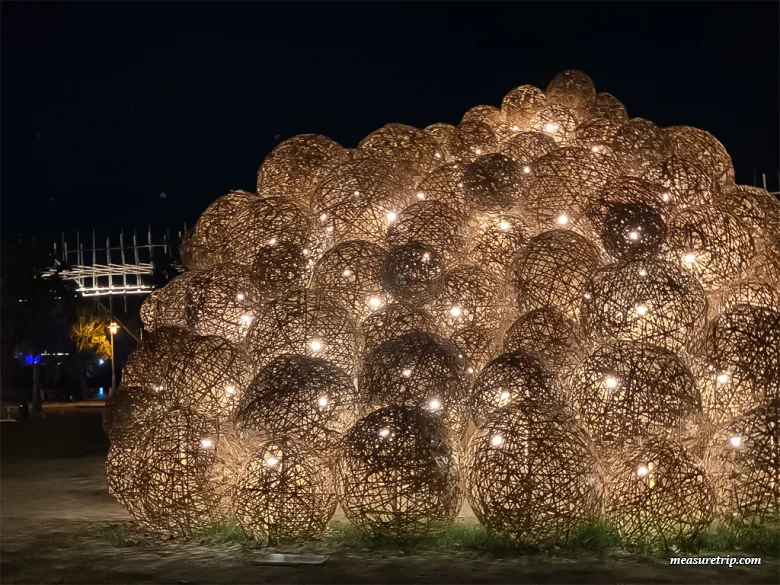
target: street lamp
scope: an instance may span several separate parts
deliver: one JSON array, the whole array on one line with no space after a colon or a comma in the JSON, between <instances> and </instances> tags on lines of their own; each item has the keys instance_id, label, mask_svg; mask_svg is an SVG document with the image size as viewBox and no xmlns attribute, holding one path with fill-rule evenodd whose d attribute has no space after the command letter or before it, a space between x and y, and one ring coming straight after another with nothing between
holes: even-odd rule
<instances>
[{"instance_id":1,"label":"street lamp","mask_svg":"<svg viewBox=\"0 0 780 585\"><path fill-rule=\"evenodd\" d=\"M111 391L110 393L112 396L116 389L116 373L115 368L114 345L114 336L118 331L119 327L116 322L111 322L109 326L110 337L111 355Z\"/></svg>"}]
</instances>

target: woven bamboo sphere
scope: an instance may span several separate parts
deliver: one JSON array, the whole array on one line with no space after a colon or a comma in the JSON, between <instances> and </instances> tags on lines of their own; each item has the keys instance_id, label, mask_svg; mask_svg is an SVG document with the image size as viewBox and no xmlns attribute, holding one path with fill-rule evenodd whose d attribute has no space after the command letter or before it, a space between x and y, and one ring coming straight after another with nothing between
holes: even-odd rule
<instances>
[{"instance_id":1,"label":"woven bamboo sphere","mask_svg":"<svg viewBox=\"0 0 780 585\"><path fill-rule=\"evenodd\" d=\"M519 187L523 179L523 171L521 166L511 158L503 154L495 153L481 156L473 162L466 166L463 177L464 191L467 199L472 207L482 211L497 212L508 209L516 203L520 194Z\"/></svg>"},{"instance_id":2,"label":"woven bamboo sphere","mask_svg":"<svg viewBox=\"0 0 780 585\"><path fill-rule=\"evenodd\" d=\"M753 264L753 274L780 288L780 233L776 234L766 234L762 239L760 252L754 257Z\"/></svg>"},{"instance_id":3,"label":"woven bamboo sphere","mask_svg":"<svg viewBox=\"0 0 780 585\"><path fill-rule=\"evenodd\" d=\"M352 380L346 373L323 359L297 355L282 355L273 360L261 370L241 397L236 412L235 418L238 428L267 433L274 438L298 440L321 455L331 451L339 437L356 421L357 407L356 391Z\"/></svg>"},{"instance_id":4,"label":"woven bamboo sphere","mask_svg":"<svg viewBox=\"0 0 780 585\"><path fill-rule=\"evenodd\" d=\"M780 233L780 201L763 189L744 185L737 185L716 199L718 205L726 209L748 226L758 248L763 248L765 239Z\"/></svg>"},{"instance_id":5,"label":"woven bamboo sphere","mask_svg":"<svg viewBox=\"0 0 780 585\"><path fill-rule=\"evenodd\" d=\"M721 514L728 519L735 519L746 524L759 523L777 523L780 519L780 484L776 481L780 474L780 433L778 425L780 418L780 402L774 400L747 413L743 416L735 419L716 433L711 442L705 460L705 464L713 483Z\"/></svg>"},{"instance_id":6,"label":"woven bamboo sphere","mask_svg":"<svg viewBox=\"0 0 780 585\"><path fill-rule=\"evenodd\" d=\"M133 447L140 436L154 423L155 419L163 415L166 409L166 404L154 390L145 387L120 385L118 389L108 398L102 411L102 424L105 433L112 443L122 447Z\"/></svg>"},{"instance_id":7,"label":"woven bamboo sphere","mask_svg":"<svg viewBox=\"0 0 780 585\"><path fill-rule=\"evenodd\" d=\"M720 307L727 309L740 305L748 305L768 308L777 312L780 311L780 290L770 282L760 277L753 277L749 279L737 282L723 291L723 295L721 298Z\"/></svg>"},{"instance_id":8,"label":"woven bamboo sphere","mask_svg":"<svg viewBox=\"0 0 780 585\"><path fill-rule=\"evenodd\" d=\"M453 342L468 361L467 373L471 375L475 374L484 368L486 364L495 358L501 351L500 338L497 331L479 327L467 327L459 329L450 335L449 339Z\"/></svg>"},{"instance_id":9,"label":"woven bamboo sphere","mask_svg":"<svg viewBox=\"0 0 780 585\"><path fill-rule=\"evenodd\" d=\"M379 243L383 241L388 227L397 218L397 214L413 200L412 186L408 178L395 172L392 168L383 162L370 159L359 159L342 164L329 174L314 193L312 207L319 220L321 226L334 242L338 242L356 239L366 240Z\"/></svg>"},{"instance_id":10,"label":"woven bamboo sphere","mask_svg":"<svg viewBox=\"0 0 780 585\"><path fill-rule=\"evenodd\" d=\"M188 342L192 335L189 330L177 327L161 327L145 335L143 343L134 350L128 358L122 373L122 384L129 386L138 386L158 392L164 389L172 360L180 353L181 348ZM160 396L168 402L168 397L164 393Z\"/></svg>"},{"instance_id":11,"label":"woven bamboo sphere","mask_svg":"<svg viewBox=\"0 0 780 585\"><path fill-rule=\"evenodd\" d=\"M610 210L616 206L629 205L643 205L651 208L660 214L666 222L670 216L673 208L667 201L668 197L662 187L654 183L640 178L622 176L614 180L610 180L591 202L586 209L586 215L589 223L595 232L601 234L604 228L606 217Z\"/></svg>"},{"instance_id":12,"label":"woven bamboo sphere","mask_svg":"<svg viewBox=\"0 0 780 585\"><path fill-rule=\"evenodd\" d=\"M595 153L612 153L612 143L622 124L603 118L594 118L578 125L575 130L573 144L575 146L588 149Z\"/></svg>"},{"instance_id":13,"label":"woven bamboo sphere","mask_svg":"<svg viewBox=\"0 0 780 585\"><path fill-rule=\"evenodd\" d=\"M619 128L612 142L612 150L622 163L622 170L627 174L640 177L650 165L656 164L672 153L670 144L664 130L652 122L642 118L633 118Z\"/></svg>"},{"instance_id":14,"label":"woven bamboo sphere","mask_svg":"<svg viewBox=\"0 0 780 585\"><path fill-rule=\"evenodd\" d=\"M432 333L439 335L443 333L437 321L427 310L409 307L398 303L391 303L379 309L366 318L361 325L361 332L363 336L365 353L369 352L384 342L395 337L416 331Z\"/></svg>"},{"instance_id":15,"label":"woven bamboo sphere","mask_svg":"<svg viewBox=\"0 0 780 585\"><path fill-rule=\"evenodd\" d=\"M414 242L420 242L438 251L446 262L455 262L461 258L465 251L467 234L465 221L459 213L447 205L438 201L420 201L407 207L397 215L397 220L391 224L387 234L387 243L390 248Z\"/></svg>"},{"instance_id":16,"label":"woven bamboo sphere","mask_svg":"<svg viewBox=\"0 0 780 585\"><path fill-rule=\"evenodd\" d=\"M169 326L174 327L188 327L188 317L187 312L188 304L187 300L192 280L196 278L197 272L184 272L169 282L162 288L154 290L144 301L141 306L140 315L145 330L151 332L158 328Z\"/></svg>"},{"instance_id":17,"label":"woven bamboo sphere","mask_svg":"<svg viewBox=\"0 0 780 585\"><path fill-rule=\"evenodd\" d=\"M526 403L537 406L555 404L560 406L562 402L560 390L552 374L540 360L523 350L518 350L513 352L501 354L486 365L476 378L471 391L470 406L472 416L479 426L494 413L503 407Z\"/></svg>"},{"instance_id":18,"label":"woven bamboo sphere","mask_svg":"<svg viewBox=\"0 0 780 585\"><path fill-rule=\"evenodd\" d=\"M504 334L503 347L505 352L523 351L545 362L552 372L566 371L583 357L585 349L585 339L576 322L555 309L549 308L540 308L528 312L518 318Z\"/></svg>"},{"instance_id":19,"label":"woven bamboo sphere","mask_svg":"<svg viewBox=\"0 0 780 585\"><path fill-rule=\"evenodd\" d=\"M463 177L465 165L457 162L452 162L444 165L427 175L417 186L415 190L415 196L418 201L437 201L445 204L463 216L469 216L470 206L465 196Z\"/></svg>"},{"instance_id":20,"label":"woven bamboo sphere","mask_svg":"<svg viewBox=\"0 0 780 585\"><path fill-rule=\"evenodd\" d=\"M633 438L665 434L683 435L701 410L701 400L692 374L682 361L671 351L658 346L632 342L617 342L594 349L574 371L568 383L569 400L580 421L597 444L611 453Z\"/></svg>"},{"instance_id":21,"label":"woven bamboo sphere","mask_svg":"<svg viewBox=\"0 0 780 585\"><path fill-rule=\"evenodd\" d=\"M270 544L293 539L306 539L320 536L335 512L336 503L334 482L331 472L300 444L295 442L274 440L263 444L242 467L232 494L233 511L244 531L253 538Z\"/></svg>"},{"instance_id":22,"label":"woven bamboo sphere","mask_svg":"<svg viewBox=\"0 0 780 585\"><path fill-rule=\"evenodd\" d=\"M570 109L557 105L548 105L535 113L531 120L529 129L534 132L542 132L552 137L557 144L562 145L566 143L573 138L575 129L579 123L578 120Z\"/></svg>"},{"instance_id":23,"label":"woven bamboo sphere","mask_svg":"<svg viewBox=\"0 0 780 585\"><path fill-rule=\"evenodd\" d=\"M703 130L688 126L673 126L665 130L673 153L679 156L701 164L714 178L717 184L723 186L729 183L733 183L734 175L734 170L730 156L721 143L711 134Z\"/></svg>"},{"instance_id":24,"label":"woven bamboo sphere","mask_svg":"<svg viewBox=\"0 0 780 585\"><path fill-rule=\"evenodd\" d=\"M453 522L462 502L457 456L454 445L447 437L447 430L437 417L426 411L401 405L391 405L371 413L356 423L347 435L337 467L339 500L348 519L358 528L373 535L404 539L435 534L443 531Z\"/></svg>"},{"instance_id":25,"label":"woven bamboo sphere","mask_svg":"<svg viewBox=\"0 0 780 585\"><path fill-rule=\"evenodd\" d=\"M693 362L692 370L695 376L698 389L702 399L702 408L708 424L713 427L722 427L736 417L740 416L759 405L763 396L762 392L756 392L755 379L751 374L740 369L721 369L704 355Z\"/></svg>"},{"instance_id":26,"label":"woven bamboo sphere","mask_svg":"<svg viewBox=\"0 0 780 585\"><path fill-rule=\"evenodd\" d=\"M533 237L517 255L513 263L513 282L519 307L527 311L547 307L556 309L568 316L574 318L578 316L583 295L588 278L601 264L601 255L599 249L583 236L567 230L552 230Z\"/></svg>"},{"instance_id":27,"label":"woven bamboo sphere","mask_svg":"<svg viewBox=\"0 0 780 585\"><path fill-rule=\"evenodd\" d=\"M506 120L504 113L498 108L488 105L478 105L469 109L462 117L461 122L468 121L476 121L485 123L493 129L498 125L505 122Z\"/></svg>"},{"instance_id":28,"label":"woven bamboo sphere","mask_svg":"<svg viewBox=\"0 0 780 585\"><path fill-rule=\"evenodd\" d=\"M668 239L671 250L672 257L697 277L703 288L708 291L714 291L722 288L746 273L750 262L755 253L755 246L748 227L724 208L715 206L699 206L683 210L670 220Z\"/></svg>"},{"instance_id":29,"label":"woven bamboo sphere","mask_svg":"<svg viewBox=\"0 0 780 585\"><path fill-rule=\"evenodd\" d=\"M278 144L264 160L257 174L257 191L262 197L277 196L290 196L307 204L313 191L329 172L347 159L347 152L338 143L324 136L312 134L301 134L288 139Z\"/></svg>"},{"instance_id":30,"label":"woven bamboo sphere","mask_svg":"<svg viewBox=\"0 0 780 585\"><path fill-rule=\"evenodd\" d=\"M683 268L661 260L650 259L630 262L621 262L608 265L593 274L584 294L581 323L585 333L595 340L607 341L611 340L644 341L674 349L688 346L706 319L707 303L704 292L696 279Z\"/></svg>"},{"instance_id":31,"label":"woven bamboo sphere","mask_svg":"<svg viewBox=\"0 0 780 585\"><path fill-rule=\"evenodd\" d=\"M237 404L253 377L253 369L249 357L244 350L226 339L214 336L191 336L171 359L162 392L176 401L203 416L224 421L229 419Z\"/></svg>"},{"instance_id":32,"label":"woven bamboo sphere","mask_svg":"<svg viewBox=\"0 0 780 585\"><path fill-rule=\"evenodd\" d=\"M527 131L530 127L531 120L538 111L547 105L547 99L544 93L540 89L530 85L524 85L515 88L505 95L502 101L501 109L507 119L511 124L516 125L523 131Z\"/></svg>"},{"instance_id":33,"label":"woven bamboo sphere","mask_svg":"<svg viewBox=\"0 0 780 585\"><path fill-rule=\"evenodd\" d=\"M408 305L424 305L437 295L441 290L444 282L445 266L444 260L437 250L419 242L412 242L390 248L385 258L382 269L381 278L385 290L391 294L397 302Z\"/></svg>"},{"instance_id":34,"label":"woven bamboo sphere","mask_svg":"<svg viewBox=\"0 0 780 585\"><path fill-rule=\"evenodd\" d=\"M330 297L317 292L299 289L263 305L260 309L247 336L245 346L257 371L277 356L285 354L296 354L322 358L350 373L354 371L360 352L356 324L349 310Z\"/></svg>"},{"instance_id":35,"label":"woven bamboo sphere","mask_svg":"<svg viewBox=\"0 0 780 585\"><path fill-rule=\"evenodd\" d=\"M578 70L567 70L558 74L551 80L545 92L549 102L569 108L586 110L596 103L597 95L593 81L588 75Z\"/></svg>"},{"instance_id":36,"label":"woven bamboo sphere","mask_svg":"<svg viewBox=\"0 0 780 585\"><path fill-rule=\"evenodd\" d=\"M200 335L213 335L223 337L235 343L240 343L244 340L262 299L261 290L256 286L248 270L238 265L222 264L197 273L191 281L187 298L188 321L194 331Z\"/></svg>"},{"instance_id":37,"label":"woven bamboo sphere","mask_svg":"<svg viewBox=\"0 0 780 585\"><path fill-rule=\"evenodd\" d=\"M415 182L436 168L440 163L442 152L435 139L424 131L411 126L400 124L388 124L366 136L359 144L355 153L356 158L367 157L382 161L399 173L407 176Z\"/></svg>"},{"instance_id":38,"label":"woven bamboo sphere","mask_svg":"<svg viewBox=\"0 0 780 585\"><path fill-rule=\"evenodd\" d=\"M379 407L395 403L402 403L429 411L446 422L454 436L459 436L464 429L468 418L467 400L471 378L467 371L468 360L450 340L426 332L413 332L387 340L366 356L359 377L359 391L363 402L371 406Z\"/></svg>"},{"instance_id":39,"label":"woven bamboo sphere","mask_svg":"<svg viewBox=\"0 0 780 585\"><path fill-rule=\"evenodd\" d=\"M627 123L629 119L624 105L613 95L605 92L597 93L596 103L591 106L591 111L595 117L604 118L616 123L621 124Z\"/></svg>"},{"instance_id":40,"label":"woven bamboo sphere","mask_svg":"<svg viewBox=\"0 0 780 585\"><path fill-rule=\"evenodd\" d=\"M478 519L488 530L507 534L524 542L536 545L562 543L581 526L598 518L603 508L603 469L592 443L585 432L565 413L552 407L536 407L524 401L497 411L479 428L469 442L466 472L468 500Z\"/></svg>"},{"instance_id":41,"label":"woven bamboo sphere","mask_svg":"<svg viewBox=\"0 0 780 585\"><path fill-rule=\"evenodd\" d=\"M130 443L112 443L106 457L106 481L109 494L117 500L127 511L135 521L144 526L149 526L149 517L143 503L144 490L142 485L137 478L141 463L138 459L136 446L140 437Z\"/></svg>"},{"instance_id":42,"label":"woven bamboo sphere","mask_svg":"<svg viewBox=\"0 0 780 585\"><path fill-rule=\"evenodd\" d=\"M378 245L367 241L353 240L336 245L325 252L316 265L313 272L313 286L323 294L334 297L343 305L351 309L353 315L359 322L386 304L388 300L382 286L381 273L385 250Z\"/></svg>"},{"instance_id":43,"label":"woven bamboo sphere","mask_svg":"<svg viewBox=\"0 0 780 585\"><path fill-rule=\"evenodd\" d=\"M444 147L451 160L461 162L465 164L471 162L481 155L497 152L499 146L498 139L488 125L483 122L472 120L467 120L459 124L455 130L450 133Z\"/></svg>"},{"instance_id":44,"label":"woven bamboo sphere","mask_svg":"<svg viewBox=\"0 0 780 585\"><path fill-rule=\"evenodd\" d=\"M513 258L526 243L530 235L530 229L518 215L502 213L500 214L478 214L473 217L469 231L466 258L472 263L503 277L507 274Z\"/></svg>"},{"instance_id":45,"label":"woven bamboo sphere","mask_svg":"<svg viewBox=\"0 0 780 585\"><path fill-rule=\"evenodd\" d=\"M668 439L656 438L630 445L609 465L607 487L608 494L606 516L626 542L667 542L682 538L688 538L705 529L713 517L714 496L708 478L702 465L678 442Z\"/></svg>"},{"instance_id":46,"label":"woven bamboo sphere","mask_svg":"<svg viewBox=\"0 0 780 585\"><path fill-rule=\"evenodd\" d=\"M558 148L558 146L553 138L548 134L541 132L535 132L528 131L524 132L520 132L515 135L501 147L501 153L507 156L520 165L524 179L530 179L533 175L533 164L536 159Z\"/></svg>"},{"instance_id":47,"label":"woven bamboo sphere","mask_svg":"<svg viewBox=\"0 0 780 585\"><path fill-rule=\"evenodd\" d=\"M423 129L423 132L425 132L434 138L440 147L444 145L448 136L456 128L453 125L445 123L436 123L428 126Z\"/></svg>"},{"instance_id":48,"label":"woven bamboo sphere","mask_svg":"<svg viewBox=\"0 0 780 585\"><path fill-rule=\"evenodd\" d=\"M624 204L613 206L608 210L604 219L604 224L601 234L602 245L607 253L617 260L632 260L654 256L661 252L666 242L667 234L667 227L660 213L651 207L643 204Z\"/></svg>"},{"instance_id":49,"label":"woven bamboo sphere","mask_svg":"<svg viewBox=\"0 0 780 585\"><path fill-rule=\"evenodd\" d=\"M671 207L682 209L688 207L707 204L711 203L714 197L718 192L718 188L709 173L700 164L675 155L671 155L658 162L648 165L641 177L661 187L665 202Z\"/></svg>"},{"instance_id":50,"label":"woven bamboo sphere","mask_svg":"<svg viewBox=\"0 0 780 585\"><path fill-rule=\"evenodd\" d=\"M304 286L308 280L313 266L313 259L317 252L290 242L282 242L264 246L259 250L250 272L251 281L263 300L267 300Z\"/></svg>"},{"instance_id":51,"label":"woven bamboo sphere","mask_svg":"<svg viewBox=\"0 0 780 585\"><path fill-rule=\"evenodd\" d=\"M430 308L431 313L447 332L452 332L465 327L476 327L495 330L509 309L510 301L506 297L504 282L501 278L478 266L468 266L455 267L445 274L443 290L433 301Z\"/></svg>"}]
</instances>

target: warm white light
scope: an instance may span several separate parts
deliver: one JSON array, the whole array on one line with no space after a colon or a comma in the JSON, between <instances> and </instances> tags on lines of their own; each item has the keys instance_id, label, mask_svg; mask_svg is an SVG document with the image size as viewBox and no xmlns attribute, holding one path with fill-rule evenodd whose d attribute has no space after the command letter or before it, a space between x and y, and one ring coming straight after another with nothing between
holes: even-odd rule
<instances>
[{"instance_id":1,"label":"warm white light","mask_svg":"<svg viewBox=\"0 0 780 585\"><path fill-rule=\"evenodd\" d=\"M616 388L618 385L618 379L612 376L607 376L604 381L606 387L612 389Z\"/></svg>"},{"instance_id":2,"label":"warm white light","mask_svg":"<svg viewBox=\"0 0 780 585\"><path fill-rule=\"evenodd\" d=\"M645 316L648 312L648 308L645 304L641 304L636 306L636 313L640 316Z\"/></svg>"},{"instance_id":3,"label":"warm white light","mask_svg":"<svg viewBox=\"0 0 780 585\"><path fill-rule=\"evenodd\" d=\"M531 167L529 166L524 166L522 170L524 172L522 173L529 174L531 171Z\"/></svg>"},{"instance_id":4,"label":"warm white light","mask_svg":"<svg viewBox=\"0 0 780 585\"><path fill-rule=\"evenodd\" d=\"M639 275L644 277L645 276L647 275L647 271L644 269L640 269L639 271Z\"/></svg>"},{"instance_id":5,"label":"warm white light","mask_svg":"<svg viewBox=\"0 0 780 585\"><path fill-rule=\"evenodd\" d=\"M275 467L279 462L278 458L273 457L269 457L265 461L268 467Z\"/></svg>"},{"instance_id":6,"label":"warm white light","mask_svg":"<svg viewBox=\"0 0 780 585\"><path fill-rule=\"evenodd\" d=\"M115 322L111 322L109 326L109 330L112 335L116 335L118 331L119 326Z\"/></svg>"},{"instance_id":7,"label":"warm white light","mask_svg":"<svg viewBox=\"0 0 780 585\"><path fill-rule=\"evenodd\" d=\"M269 245L273 246L277 243L277 239L275 238L271 238L268 242Z\"/></svg>"},{"instance_id":8,"label":"warm white light","mask_svg":"<svg viewBox=\"0 0 780 585\"><path fill-rule=\"evenodd\" d=\"M583 296L587 300L591 299L591 294L586 292Z\"/></svg>"},{"instance_id":9,"label":"warm white light","mask_svg":"<svg viewBox=\"0 0 780 585\"><path fill-rule=\"evenodd\" d=\"M348 277L352 276L353 272L349 269L345 269L342 274L343 274L344 277Z\"/></svg>"},{"instance_id":10,"label":"warm white light","mask_svg":"<svg viewBox=\"0 0 780 585\"><path fill-rule=\"evenodd\" d=\"M234 386L230 385L231 386L227 386L225 390L227 394L231 395L235 393L236 392L236 388Z\"/></svg>"},{"instance_id":11,"label":"warm white light","mask_svg":"<svg viewBox=\"0 0 780 585\"><path fill-rule=\"evenodd\" d=\"M370 306L374 307L376 308L381 306L382 302L380 298L376 297L371 297L369 301Z\"/></svg>"},{"instance_id":12,"label":"warm white light","mask_svg":"<svg viewBox=\"0 0 780 585\"><path fill-rule=\"evenodd\" d=\"M212 440L210 439L202 439L201 442L201 447L204 449L209 449L213 448L214 445Z\"/></svg>"},{"instance_id":13,"label":"warm white light","mask_svg":"<svg viewBox=\"0 0 780 585\"><path fill-rule=\"evenodd\" d=\"M424 200L425 198L425 193L423 192L418 192L416 195L417 199L420 200Z\"/></svg>"},{"instance_id":14,"label":"warm white light","mask_svg":"<svg viewBox=\"0 0 780 585\"><path fill-rule=\"evenodd\" d=\"M155 391L161 391L165 388L161 385L158 385L154 387Z\"/></svg>"},{"instance_id":15,"label":"warm white light","mask_svg":"<svg viewBox=\"0 0 780 585\"><path fill-rule=\"evenodd\" d=\"M354 193L354 196L360 196L360 192L356 190Z\"/></svg>"},{"instance_id":16,"label":"warm white light","mask_svg":"<svg viewBox=\"0 0 780 585\"><path fill-rule=\"evenodd\" d=\"M509 391L503 390L500 395L500 400L502 404L506 404L510 399L511 395Z\"/></svg>"},{"instance_id":17,"label":"warm white light","mask_svg":"<svg viewBox=\"0 0 780 585\"><path fill-rule=\"evenodd\" d=\"M442 153L436 152L434 156L436 157L434 158L440 159L442 155L440 154Z\"/></svg>"},{"instance_id":18,"label":"warm white light","mask_svg":"<svg viewBox=\"0 0 780 585\"><path fill-rule=\"evenodd\" d=\"M379 436L381 437L385 437L389 436L390 432L391 431L387 428L384 428L379 431Z\"/></svg>"},{"instance_id":19,"label":"warm white light","mask_svg":"<svg viewBox=\"0 0 780 585\"><path fill-rule=\"evenodd\" d=\"M520 127L518 125L514 125L513 127L512 125L512 130L516 132L518 132L520 131Z\"/></svg>"},{"instance_id":20,"label":"warm white light","mask_svg":"<svg viewBox=\"0 0 780 585\"><path fill-rule=\"evenodd\" d=\"M464 187L463 186L463 183L462 182L458 182L456 186L460 188Z\"/></svg>"},{"instance_id":21,"label":"warm white light","mask_svg":"<svg viewBox=\"0 0 780 585\"><path fill-rule=\"evenodd\" d=\"M440 401L436 399L432 399L429 403L428 406L429 410L434 411L440 410L441 409L441 405Z\"/></svg>"},{"instance_id":22,"label":"warm white light","mask_svg":"<svg viewBox=\"0 0 780 585\"><path fill-rule=\"evenodd\" d=\"M303 249L302 251L304 256L309 256L310 252L308 249Z\"/></svg>"},{"instance_id":23,"label":"warm white light","mask_svg":"<svg viewBox=\"0 0 780 585\"><path fill-rule=\"evenodd\" d=\"M721 373L716 378L718 383L722 384L726 384L729 380L729 375L726 373Z\"/></svg>"},{"instance_id":24,"label":"warm white light","mask_svg":"<svg viewBox=\"0 0 780 585\"><path fill-rule=\"evenodd\" d=\"M387 215L387 219L389 223L394 223L397 219L397 214L394 212L389 212Z\"/></svg>"},{"instance_id":25,"label":"warm white light","mask_svg":"<svg viewBox=\"0 0 780 585\"><path fill-rule=\"evenodd\" d=\"M560 214L556 219L556 223L560 225L565 225L569 222L569 218L568 216L564 214Z\"/></svg>"},{"instance_id":26,"label":"warm white light","mask_svg":"<svg viewBox=\"0 0 780 585\"><path fill-rule=\"evenodd\" d=\"M505 220L501 220L499 224L499 226L500 230L505 231L509 230L512 227L510 223Z\"/></svg>"},{"instance_id":27,"label":"warm white light","mask_svg":"<svg viewBox=\"0 0 780 585\"><path fill-rule=\"evenodd\" d=\"M327 407L328 403L328 397L326 396L322 396L318 398L318 404L320 408L324 408Z\"/></svg>"},{"instance_id":28,"label":"warm white light","mask_svg":"<svg viewBox=\"0 0 780 585\"><path fill-rule=\"evenodd\" d=\"M324 213L319 216L320 221L323 222L327 221L328 217L326 213Z\"/></svg>"},{"instance_id":29,"label":"warm white light","mask_svg":"<svg viewBox=\"0 0 780 585\"><path fill-rule=\"evenodd\" d=\"M239 293L236 295L236 299L239 301L241 301L245 300L245 296L243 293Z\"/></svg>"},{"instance_id":30,"label":"warm white light","mask_svg":"<svg viewBox=\"0 0 780 585\"><path fill-rule=\"evenodd\" d=\"M450 310L450 312L451 316L457 318L461 316L462 312L461 308L458 306L453 306Z\"/></svg>"},{"instance_id":31,"label":"warm white light","mask_svg":"<svg viewBox=\"0 0 780 585\"><path fill-rule=\"evenodd\" d=\"M648 467L644 465L641 465L637 468L636 473L639 478L640 478L644 477L648 475L649 471Z\"/></svg>"},{"instance_id":32,"label":"warm white light","mask_svg":"<svg viewBox=\"0 0 780 585\"><path fill-rule=\"evenodd\" d=\"M688 253L683 257L683 261L687 264L693 264L696 260L696 255L693 253Z\"/></svg>"},{"instance_id":33,"label":"warm white light","mask_svg":"<svg viewBox=\"0 0 780 585\"><path fill-rule=\"evenodd\" d=\"M735 448L739 448L741 445L741 437L739 436L731 436L729 440L730 445Z\"/></svg>"},{"instance_id":34,"label":"warm white light","mask_svg":"<svg viewBox=\"0 0 780 585\"><path fill-rule=\"evenodd\" d=\"M631 231L628 236L630 240L638 240L639 236L638 232L634 231Z\"/></svg>"},{"instance_id":35,"label":"warm white light","mask_svg":"<svg viewBox=\"0 0 780 585\"><path fill-rule=\"evenodd\" d=\"M474 369L471 367L470 366L467 370L467 371L469 374L473 374L474 373Z\"/></svg>"},{"instance_id":36,"label":"warm white light","mask_svg":"<svg viewBox=\"0 0 780 585\"><path fill-rule=\"evenodd\" d=\"M422 256L422 261L425 262L429 261L430 257L430 253L429 252L425 252Z\"/></svg>"},{"instance_id":37,"label":"warm white light","mask_svg":"<svg viewBox=\"0 0 780 585\"><path fill-rule=\"evenodd\" d=\"M495 447L497 447L503 444L505 442L504 441L503 437L499 435L496 435L491 438L491 445Z\"/></svg>"},{"instance_id":38,"label":"warm white light","mask_svg":"<svg viewBox=\"0 0 780 585\"><path fill-rule=\"evenodd\" d=\"M252 324L253 317L249 315L242 315L239 320L241 325L243 326L247 326L247 327Z\"/></svg>"},{"instance_id":39,"label":"warm white light","mask_svg":"<svg viewBox=\"0 0 780 585\"><path fill-rule=\"evenodd\" d=\"M412 372L412 370L407 368L402 371L402 376L408 378L411 376Z\"/></svg>"},{"instance_id":40,"label":"warm white light","mask_svg":"<svg viewBox=\"0 0 780 585\"><path fill-rule=\"evenodd\" d=\"M312 340L310 344L311 349L316 352L321 350L322 348L322 342L318 340Z\"/></svg>"},{"instance_id":41,"label":"warm white light","mask_svg":"<svg viewBox=\"0 0 780 585\"><path fill-rule=\"evenodd\" d=\"M597 153L601 150L599 146L594 146L591 148L592 152Z\"/></svg>"},{"instance_id":42,"label":"warm white light","mask_svg":"<svg viewBox=\"0 0 780 585\"><path fill-rule=\"evenodd\" d=\"M558 124L554 123L546 123L544 127L544 131L550 133L552 133L558 130L559 126Z\"/></svg>"},{"instance_id":43,"label":"warm white light","mask_svg":"<svg viewBox=\"0 0 780 585\"><path fill-rule=\"evenodd\" d=\"M670 199L670 194L668 193L664 193L662 196L662 198L664 202L668 202Z\"/></svg>"},{"instance_id":44,"label":"warm white light","mask_svg":"<svg viewBox=\"0 0 780 585\"><path fill-rule=\"evenodd\" d=\"M476 148L475 150L475 154L480 155L481 155L481 151L482 152L480 148Z\"/></svg>"}]
</instances>

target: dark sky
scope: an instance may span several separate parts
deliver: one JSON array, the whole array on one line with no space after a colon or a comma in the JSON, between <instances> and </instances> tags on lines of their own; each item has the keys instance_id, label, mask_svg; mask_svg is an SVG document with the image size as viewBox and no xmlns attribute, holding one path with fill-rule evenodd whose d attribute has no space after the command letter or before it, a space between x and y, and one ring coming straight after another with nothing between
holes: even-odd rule
<instances>
[{"instance_id":1,"label":"dark sky","mask_svg":"<svg viewBox=\"0 0 780 585\"><path fill-rule=\"evenodd\" d=\"M625 103L630 115L648 118L661 125L688 124L709 130L724 143L734 159L738 182L752 183L753 166L768 175L770 189L777 189L780 67L777 2L549 3L310 3L2 2L2 239L26 235L138 226L177 227L186 220L190 225L211 201L233 188L254 189L256 169L277 140L305 132L323 133L349 147L386 122L401 122L421 127L439 121L455 123L469 107L482 103L498 105L508 89L528 83L544 88L557 71L578 67L593 77L598 90L613 93Z\"/></svg>"}]
</instances>

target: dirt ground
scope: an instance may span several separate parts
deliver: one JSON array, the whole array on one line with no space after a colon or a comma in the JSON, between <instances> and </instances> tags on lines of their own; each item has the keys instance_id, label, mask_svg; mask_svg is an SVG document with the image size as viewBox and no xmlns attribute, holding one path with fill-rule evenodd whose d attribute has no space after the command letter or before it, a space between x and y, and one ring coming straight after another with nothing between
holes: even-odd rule
<instances>
[{"instance_id":1,"label":"dirt ground","mask_svg":"<svg viewBox=\"0 0 780 585\"><path fill-rule=\"evenodd\" d=\"M251 563L261 551L244 549L237 545L197 545L142 536L129 541L114 535L131 531L128 514L106 492L103 461L108 446L100 427L99 408L48 408L46 419L0 424L2 442L0 516L0 579L6 583L467 583L779 583L780 571L777 560L764 559L762 566L671 566L661 558L620 555L594 557L562 558L536 555L502 558L480 556L472 553L434 552L407 555L332 550L324 540L285 551L289 552L327 552L331 555L326 565L305 567L266 567Z\"/></svg>"}]
</instances>

